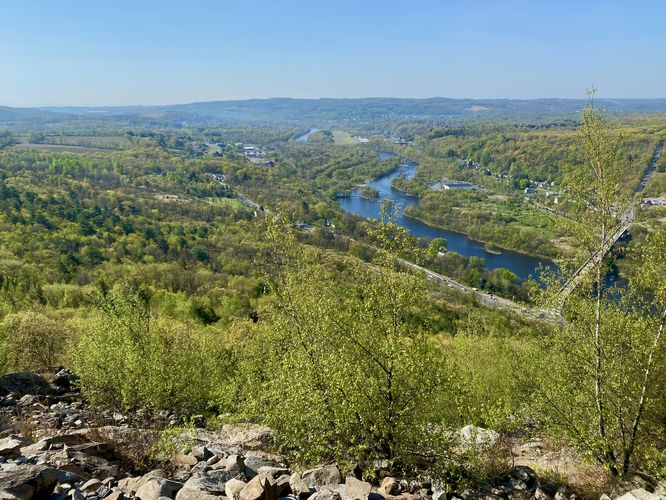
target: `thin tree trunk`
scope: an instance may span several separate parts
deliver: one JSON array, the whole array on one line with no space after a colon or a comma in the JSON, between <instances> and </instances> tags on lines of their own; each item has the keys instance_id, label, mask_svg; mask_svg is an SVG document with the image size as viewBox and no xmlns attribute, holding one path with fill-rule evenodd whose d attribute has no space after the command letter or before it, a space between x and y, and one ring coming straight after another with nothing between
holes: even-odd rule
<instances>
[{"instance_id":1,"label":"thin tree trunk","mask_svg":"<svg viewBox=\"0 0 666 500\"><path fill-rule=\"evenodd\" d=\"M605 411L602 391L603 379L602 371L603 369L603 351L601 339L601 324L602 320L601 316L603 293L603 286L602 259L598 262L596 281L597 288L595 310L595 329L594 334L595 356L595 395L598 417L598 432L603 448L603 454L612 475L619 475L615 463L615 455L612 449L608 444L606 433ZM605 224L602 224L600 252L603 252L606 236L606 229Z\"/></svg>"},{"instance_id":2,"label":"thin tree trunk","mask_svg":"<svg viewBox=\"0 0 666 500\"><path fill-rule=\"evenodd\" d=\"M632 430L628 447L624 454L623 469L623 475L628 472L632 456L634 451L638 430L640 425L646 402L646 395L653 364L654 356L662 336L666 319L666 308L664 308L661 318L648 358L644 373L643 384L641 390L641 395L636 415L632 426Z\"/></svg>"}]
</instances>

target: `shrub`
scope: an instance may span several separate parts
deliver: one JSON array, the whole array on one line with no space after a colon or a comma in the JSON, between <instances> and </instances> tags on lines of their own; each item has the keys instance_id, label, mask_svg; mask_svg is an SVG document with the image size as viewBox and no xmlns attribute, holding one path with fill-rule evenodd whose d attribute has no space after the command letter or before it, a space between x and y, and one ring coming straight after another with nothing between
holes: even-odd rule
<instances>
[{"instance_id":1,"label":"shrub","mask_svg":"<svg viewBox=\"0 0 666 500\"><path fill-rule=\"evenodd\" d=\"M38 370L55 365L61 358L65 344L65 331L60 323L39 312L27 311L7 315L0 326L4 338L5 364L5 369L9 371Z\"/></svg>"},{"instance_id":2,"label":"shrub","mask_svg":"<svg viewBox=\"0 0 666 500\"><path fill-rule=\"evenodd\" d=\"M289 234L277 231L268 237L274 242L278 260L282 262L279 275L274 277L274 301L258 315L261 319L255 326L247 322L238 356L243 359L247 388L255 414L263 414L265 423L276 430L277 438L284 451L306 462L326 459L349 460L367 464L376 459L389 459L395 468L408 469L422 458L428 437L438 425L448 380L444 367L444 354L428 335L427 325L413 321L427 293L423 278L394 270L395 260L386 252L372 267L355 258L330 265L331 255L294 244Z\"/></svg>"},{"instance_id":3,"label":"shrub","mask_svg":"<svg viewBox=\"0 0 666 500\"><path fill-rule=\"evenodd\" d=\"M206 329L171 320L165 321L150 314L146 300L136 289L124 284L117 287L101 300L99 310L84 322L78 324L79 335L71 347L72 368L79 377L83 393L91 402L131 409L141 407L161 408L185 412L196 412L208 409L216 391L223 387L231 359L217 337Z\"/></svg>"}]
</instances>

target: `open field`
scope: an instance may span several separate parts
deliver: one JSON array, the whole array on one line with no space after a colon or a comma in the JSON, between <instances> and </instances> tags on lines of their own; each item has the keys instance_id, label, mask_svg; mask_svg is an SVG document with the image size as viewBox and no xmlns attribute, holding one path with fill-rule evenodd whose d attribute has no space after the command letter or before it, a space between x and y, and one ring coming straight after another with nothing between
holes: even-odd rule
<instances>
[{"instance_id":1,"label":"open field","mask_svg":"<svg viewBox=\"0 0 666 500\"><path fill-rule=\"evenodd\" d=\"M356 138L352 137L350 133L345 131L333 131L333 137L335 145L351 145L358 144L358 140Z\"/></svg>"},{"instance_id":2,"label":"open field","mask_svg":"<svg viewBox=\"0 0 666 500\"><path fill-rule=\"evenodd\" d=\"M87 153L104 152L108 152L110 148L102 148L86 147L66 145L40 144L20 143L8 148L19 151L36 150L52 152L66 152L86 154Z\"/></svg>"},{"instance_id":3,"label":"open field","mask_svg":"<svg viewBox=\"0 0 666 500\"><path fill-rule=\"evenodd\" d=\"M47 145L71 146L106 149L128 149L131 145L131 141L126 135L46 135L41 137L36 141L34 137L27 135L20 137L20 142L24 144L33 144L37 143Z\"/></svg>"}]
</instances>

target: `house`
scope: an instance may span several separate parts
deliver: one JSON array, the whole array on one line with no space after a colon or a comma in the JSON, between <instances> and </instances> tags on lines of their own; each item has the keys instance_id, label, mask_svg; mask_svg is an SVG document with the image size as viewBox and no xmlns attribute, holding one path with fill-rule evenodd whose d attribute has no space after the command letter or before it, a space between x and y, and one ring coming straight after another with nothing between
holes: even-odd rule
<instances>
[{"instance_id":1,"label":"house","mask_svg":"<svg viewBox=\"0 0 666 500\"><path fill-rule=\"evenodd\" d=\"M441 191L442 190L472 190L483 191L484 189L483 187L463 181L449 180L443 180L443 181L433 184L429 187L432 189Z\"/></svg>"},{"instance_id":2,"label":"house","mask_svg":"<svg viewBox=\"0 0 666 500\"><path fill-rule=\"evenodd\" d=\"M536 192L536 190L534 188L528 187L524 189L524 193L527 194L532 194Z\"/></svg>"},{"instance_id":3,"label":"house","mask_svg":"<svg viewBox=\"0 0 666 500\"><path fill-rule=\"evenodd\" d=\"M641 203L641 207L654 206L666 206L666 202L660 199L653 198L651 199L644 199Z\"/></svg>"}]
</instances>

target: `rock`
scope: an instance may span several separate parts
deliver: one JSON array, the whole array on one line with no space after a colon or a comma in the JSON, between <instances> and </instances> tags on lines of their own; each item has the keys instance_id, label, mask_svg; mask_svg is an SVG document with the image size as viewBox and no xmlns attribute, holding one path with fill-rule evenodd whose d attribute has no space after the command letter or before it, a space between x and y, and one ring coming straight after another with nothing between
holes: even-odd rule
<instances>
[{"instance_id":1,"label":"rock","mask_svg":"<svg viewBox=\"0 0 666 500\"><path fill-rule=\"evenodd\" d=\"M101 481L98 480L93 478L84 483L83 485L78 488L81 492L86 493L94 493L102 485Z\"/></svg>"},{"instance_id":2,"label":"rock","mask_svg":"<svg viewBox=\"0 0 666 500\"><path fill-rule=\"evenodd\" d=\"M265 498L264 483L263 485L264 478L256 476L246 484L240 492L238 498L240 500L261 500Z\"/></svg>"},{"instance_id":3,"label":"rock","mask_svg":"<svg viewBox=\"0 0 666 500\"><path fill-rule=\"evenodd\" d=\"M385 496L394 496L399 494L401 490L400 482L396 478L390 477L385 477L380 484L379 493Z\"/></svg>"},{"instance_id":4,"label":"rock","mask_svg":"<svg viewBox=\"0 0 666 500\"><path fill-rule=\"evenodd\" d=\"M192 449L189 455L194 457L198 461L205 461L212 457L213 453L209 449L204 446L200 446Z\"/></svg>"},{"instance_id":5,"label":"rock","mask_svg":"<svg viewBox=\"0 0 666 500\"><path fill-rule=\"evenodd\" d=\"M72 382L74 378L73 374L67 369L63 368L55 374L51 382L51 387L60 392L65 392L71 390L72 386Z\"/></svg>"},{"instance_id":6,"label":"rock","mask_svg":"<svg viewBox=\"0 0 666 500\"><path fill-rule=\"evenodd\" d=\"M131 477L120 479L118 482L118 486L121 491L126 494L134 494L139 488L143 483L142 481L143 477Z\"/></svg>"},{"instance_id":7,"label":"rock","mask_svg":"<svg viewBox=\"0 0 666 500\"><path fill-rule=\"evenodd\" d=\"M287 474L283 474L275 480L275 494L276 498L285 497L291 493L290 480L290 476Z\"/></svg>"},{"instance_id":8,"label":"rock","mask_svg":"<svg viewBox=\"0 0 666 500\"><path fill-rule=\"evenodd\" d=\"M638 488L624 494L615 500L660 500L659 496L644 489Z\"/></svg>"},{"instance_id":9,"label":"rock","mask_svg":"<svg viewBox=\"0 0 666 500\"><path fill-rule=\"evenodd\" d=\"M307 470L303 472L302 477L303 481L310 487L320 486L324 486L342 483L342 477L339 468L335 465L329 465Z\"/></svg>"},{"instance_id":10,"label":"rock","mask_svg":"<svg viewBox=\"0 0 666 500\"><path fill-rule=\"evenodd\" d=\"M464 442L468 444L475 444L489 446L493 446L499 438L499 434L494 431L485 429L471 425L467 425L459 430L459 434Z\"/></svg>"},{"instance_id":11,"label":"rock","mask_svg":"<svg viewBox=\"0 0 666 500\"><path fill-rule=\"evenodd\" d=\"M184 483L183 488L202 491L213 494L222 495L225 493L225 484L235 476L231 473L223 469L214 469L209 471L203 472L198 475L193 476Z\"/></svg>"},{"instance_id":12,"label":"rock","mask_svg":"<svg viewBox=\"0 0 666 500\"><path fill-rule=\"evenodd\" d=\"M267 466L263 466L258 469L258 475L270 476L271 478L276 479L284 475L288 475L292 472L289 469L281 467Z\"/></svg>"},{"instance_id":13,"label":"rock","mask_svg":"<svg viewBox=\"0 0 666 500\"><path fill-rule=\"evenodd\" d=\"M352 476L348 476L345 481L345 485L343 497L344 500L367 500L372 490L372 487L369 483L359 480Z\"/></svg>"},{"instance_id":14,"label":"rock","mask_svg":"<svg viewBox=\"0 0 666 500\"><path fill-rule=\"evenodd\" d=\"M157 469L148 473L143 476L137 477L133 477L121 479L118 482L118 486L121 491L126 494L133 495L138 491L138 489L151 479L156 478L164 478L165 474L163 470Z\"/></svg>"},{"instance_id":15,"label":"rock","mask_svg":"<svg viewBox=\"0 0 666 500\"><path fill-rule=\"evenodd\" d=\"M84 500L86 499L86 495L77 490L71 490L69 495L72 500Z\"/></svg>"},{"instance_id":16,"label":"rock","mask_svg":"<svg viewBox=\"0 0 666 500\"><path fill-rule=\"evenodd\" d=\"M19 407L20 406L25 406L23 407L31 406L35 404L38 404L39 398L36 396L31 394L27 394L20 398L18 402Z\"/></svg>"},{"instance_id":17,"label":"rock","mask_svg":"<svg viewBox=\"0 0 666 500\"><path fill-rule=\"evenodd\" d=\"M200 490L196 490L184 487L179 490L175 498L177 500L218 500L224 497L220 497L219 495L214 495Z\"/></svg>"},{"instance_id":18,"label":"rock","mask_svg":"<svg viewBox=\"0 0 666 500\"><path fill-rule=\"evenodd\" d=\"M104 496L104 500L121 500L124 498L124 494L120 491L112 491L110 494L105 497Z\"/></svg>"},{"instance_id":19,"label":"rock","mask_svg":"<svg viewBox=\"0 0 666 500\"><path fill-rule=\"evenodd\" d=\"M136 498L140 500L156 500L162 497L173 498L175 495L183 486L182 484L166 479L157 477L153 477L144 483L136 492Z\"/></svg>"},{"instance_id":20,"label":"rock","mask_svg":"<svg viewBox=\"0 0 666 500\"><path fill-rule=\"evenodd\" d=\"M181 466L185 465L186 466L192 466L196 465L199 461L196 457L190 454L185 455L183 454L177 454L172 457L171 461L174 465Z\"/></svg>"},{"instance_id":21,"label":"rock","mask_svg":"<svg viewBox=\"0 0 666 500\"><path fill-rule=\"evenodd\" d=\"M53 491L57 481L57 475L55 469L44 466L24 465L15 470L5 471L0 471L0 498L32 499L33 498L48 498Z\"/></svg>"},{"instance_id":22,"label":"rock","mask_svg":"<svg viewBox=\"0 0 666 500\"><path fill-rule=\"evenodd\" d=\"M321 490L315 493L309 497L309 500L341 500L341 496L339 492L333 490L328 488L322 488Z\"/></svg>"},{"instance_id":23,"label":"rock","mask_svg":"<svg viewBox=\"0 0 666 500\"><path fill-rule=\"evenodd\" d=\"M20 449L20 453L27 456L32 454L37 453L48 450L49 446L49 442L47 439L43 439L35 443L24 446Z\"/></svg>"},{"instance_id":24,"label":"rock","mask_svg":"<svg viewBox=\"0 0 666 500\"><path fill-rule=\"evenodd\" d=\"M268 476L259 475L260 482L264 490L264 500L277 500L278 493L277 488L277 481Z\"/></svg>"},{"instance_id":25,"label":"rock","mask_svg":"<svg viewBox=\"0 0 666 500\"><path fill-rule=\"evenodd\" d=\"M655 485L650 479L638 474L634 474L632 475L627 475L614 478L611 489L611 498L616 498L632 491L642 489L651 492L655 491Z\"/></svg>"},{"instance_id":26,"label":"rock","mask_svg":"<svg viewBox=\"0 0 666 500\"><path fill-rule=\"evenodd\" d=\"M225 485L225 495L231 500L240 500L240 494L243 489L247 483L235 478L231 478Z\"/></svg>"},{"instance_id":27,"label":"rock","mask_svg":"<svg viewBox=\"0 0 666 500\"><path fill-rule=\"evenodd\" d=\"M227 446L241 450L252 451L265 450L270 448L273 443L273 438L271 429L264 426L236 424L225 424L221 430L221 439Z\"/></svg>"},{"instance_id":28,"label":"rock","mask_svg":"<svg viewBox=\"0 0 666 500\"><path fill-rule=\"evenodd\" d=\"M241 455L232 454L227 457L225 467L227 471L232 472L237 474L241 474L245 473L244 459Z\"/></svg>"},{"instance_id":29,"label":"rock","mask_svg":"<svg viewBox=\"0 0 666 500\"><path fill-rule=\"evenodd\" d=\"M289 483L292 493L297 499L304 500L311 495L312 491L308 484L304 481L298 473L293 473L290 477Z\"/></svg>"},{"instance_id":30,"label":"rock","mask_svg":"<svg viewBox=\"0 0 666 500\"><path fill-rule=\"evenodd\" d=\"M22 447L30 445L30 441L18 436L11 436L0 440L0 455L4 456L17 454Z\"/></svg>"},{"instance_id":31,"label":"rock","mask_svg":"<svg viewBox=\"0 0 666 500\"><path fill-rule=\"evenodd\" d=\"M4 397L10 394L15 394L20 398L27 394L45 396L53 393L48 383L44 378L37 374L29 372L18 372L0 376L0 397Z\"/></svg>"},{"instance_id":32,"label":"rock","mask_svg":"<svg viewBox=\"0 0 666 500\"><path fill-rule=\"evenodd\" d=\"M251 479L258 475L259 469L263 467L271 467L280 466L276 462L269 460L264 459L256 456L247 456L244 460L244 472L247 478Z\"/></svg>"}]
</instances>

